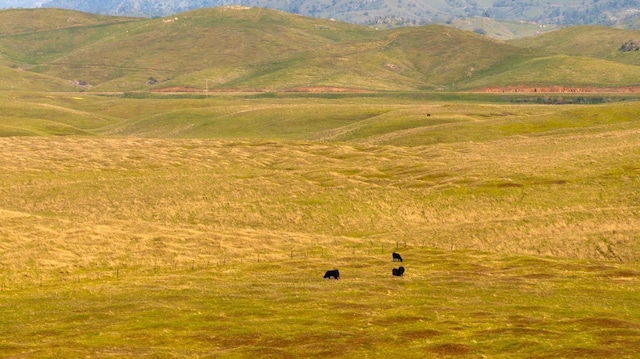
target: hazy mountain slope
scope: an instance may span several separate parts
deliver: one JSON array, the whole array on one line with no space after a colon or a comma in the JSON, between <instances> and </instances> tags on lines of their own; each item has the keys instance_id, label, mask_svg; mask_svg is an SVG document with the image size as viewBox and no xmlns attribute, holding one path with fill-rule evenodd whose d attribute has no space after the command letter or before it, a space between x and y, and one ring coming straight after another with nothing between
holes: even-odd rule
<instances>
[{"instance_id":1,"label":"hazy mountain slope","mask_svg":"<svg viewBox=\"0 0 640 359\"><path fill-rule=\"evenodd\" d=\"M467 17L463 18L458 18L447 22L447 25L461 29L474 32L499 40L509 40L523 37L534 36L559 28L559 25L545 24L521 21L498 20L485 17Z\"/></svg>"},{"instance_id":2,"label":"hazy mountain slope","mask_svg":"<svg viewBox=\"0 0 640 359\"><path fill-rule=\"evenodd\" d=\"M316 17L337 19L354 23L375 23L399 25L412 25L438 22L442 23L459 17L481 16L501 20L519 20L564 25L591 24L635 26L639 17L640 0L615 1L585 0L557 0L552 2L544 0L422 0L400 1L334 0L242 0L233 2L226 0L87 0L83 1L71 0L43 0L40 5L47 7L65 8L101 14L150 17L171 15L193 9L234 4L269 8Z\"/></svg>"}]
</instances>

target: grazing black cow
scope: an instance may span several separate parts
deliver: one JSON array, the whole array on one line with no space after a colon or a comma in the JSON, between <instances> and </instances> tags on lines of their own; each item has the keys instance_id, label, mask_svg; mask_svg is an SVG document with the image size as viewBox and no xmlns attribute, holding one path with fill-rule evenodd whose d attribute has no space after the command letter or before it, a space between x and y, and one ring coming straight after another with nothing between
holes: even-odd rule
<instances>
[{"instance_id":1,"label":"grazing black cow","mask_svg":"<svg viewBox=\"0 0 640 359\"><path fill-rule=\"evenodd\" d=\"M327 279L325 278L331 279L332 277L337 280L340 276L339 270L335 269L335 270L327 270L323 278Z\"/></svg>"},{"instance_id":2,"label":"grazing black cow","mask_svg":"<svg viewBox=\"0 0 640 359\"><path fill-rule=\"evenodd\" d=\"M392 275L395 276L403 276L404 272L405 272L405 268L401 266L402 267L397 268L393 268L392 271Z\"/></svg>"},{"instance_id":3,"label":"grazing black cow","mask_svg":"<svg viewBox=\"0 0 640 359\"><path fill-rule=\"evenodd\" d=\"M392 255L393 260L394 262L396 261L403 262L403 260L400 254L395 252Z\"/></svg>"}]
</instances>

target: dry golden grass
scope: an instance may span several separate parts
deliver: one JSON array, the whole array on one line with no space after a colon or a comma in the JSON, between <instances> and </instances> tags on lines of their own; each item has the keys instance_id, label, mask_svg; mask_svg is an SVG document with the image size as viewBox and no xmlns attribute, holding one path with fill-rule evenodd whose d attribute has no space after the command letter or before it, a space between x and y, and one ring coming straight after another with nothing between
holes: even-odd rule
<instances>
[{"instance_id":1,"label":"dry golden grass","mask_svg":"<svg viewBox=\"0 0 640 359\"><path fill-rule=\"evenodd\" d=\"M638 154L640 131L633 128L597 133L559 132L552 136L511 137L483 143L469 142L416 147L271 141L142 139L134 138L0 138L1 169L0 190L0 261L8 274L8 282L40 280L62 272L88 272L99 269L203 266L223 262L264 260L335 253L362 253L387 250L397 245L451 249L473 249L512 253L626 261L638 261L639 212L637 188L639 167L632 165Z\"/></svg>"}]
</instances>

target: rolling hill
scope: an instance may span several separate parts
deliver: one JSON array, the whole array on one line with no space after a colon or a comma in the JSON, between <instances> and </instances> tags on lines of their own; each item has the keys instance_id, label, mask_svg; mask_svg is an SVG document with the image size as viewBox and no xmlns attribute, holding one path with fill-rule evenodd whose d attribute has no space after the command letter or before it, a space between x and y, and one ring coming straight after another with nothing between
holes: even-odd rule
<instances>
[{"instance_id":1,"label":"rolling hill","mask_svg":"<svg viewBox=\"0 0 640 359\"><path fill-rule=\"evenodd\" d=\"M627 30L595 26L576 26L561 29L531 37L509 40L508 43L520 47L528 48L537 51L543 51L547 53L560 54L571 56L594 58L633 65L640 65L640 53L633 46L625 51L622 46L629 42L640 45L640 32L636 30Z\"/></svg>"},{"instance_id":2,"label":"rolling hill","mask_svg":"<svg viewBox=\"0 0 640 359\"><path fill-rule=\"evenodd\" d=\"M582 86L612 88L634 86L640 73L637 52L622 53L617 50L627 41L634 38L637 32L595 27L583 27L566 29L512 42L499 41L472 32L441 25L432 25L381 30L335 21L316 19L267 9L233 6L191 11L160 19L114 18L54 9L8 10L0 12L0 22L9 22L21 17L32 19L28 28L4 27L0 36L0 64L20 74L39 74L53 81L42 89L98 91L204 91L255 90L264 91L312 89L316 88L367 91L465 90L515 86ZM5 90L15 88L17 81L4 80L0 85ZM68 85L54 85L57 81Z\"/></svg>"}]
</instances>

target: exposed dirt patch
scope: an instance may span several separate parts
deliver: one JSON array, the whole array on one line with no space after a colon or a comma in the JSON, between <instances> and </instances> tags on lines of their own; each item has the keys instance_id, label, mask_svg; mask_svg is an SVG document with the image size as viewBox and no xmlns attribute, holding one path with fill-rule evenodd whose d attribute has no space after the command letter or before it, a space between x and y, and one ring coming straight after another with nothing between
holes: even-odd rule
<instances>
[{"instance_id":1,"label":"exposed dirt patch","mask_svg":"<svg viewBox=\"0 0 640 359\"><path fill-rule=\"evenodd\" d=\"M574 270L578 271L579 270L589 272L594 272L605 271L614 269L614 267L605 265L588 265L584 266L574 265L574 266L567 268L570 270Z\"/></svg>"},{"instance_id":2,"label":"exposed dirt patch","mask_svg":"<svg viewBox=\"0 0 640 359\"><path fill-rule=\"evenodd\" d=\"M502 183L498 183L496 186L496 187L501 188L520 187L523 187L523 185L519 183L508 182L504 182Z\"/></svg>"},{"instance_id":3,"label":"exposed dirt patch","mask_svg":"<svg viewBox=\"0 0 640 359\"><path fill-rule=\"evenodd\" d=\"M594 348L568 348L552 352L548 355L539 357L537 358L612 358L616 357L616 352L611 350L607 350Z\"/></svg>"},{"instance_id":4,"label":"exposed dirt patch","mask_svg":"<svg viewBox=\"0 0 640 359\"><path fill-rule=\"evenodd\" d=\"M372 91L360 89L339 87L323 86L318 86L298 87L280 90L274 90L251 88L247 89L243 88L239 89L210 89L206 91L204 89L180 86L173 86L171 87L160 88L151 90L151 92L162 93L193 93L197 92L220 93L234 93L241 92L245 93L274 92L292 92L315 93L368 93Z\"/></svg>"},{"instance_id":5,"label":"exposed dirt patch","mask_svg":"<svg viewBox=\"0 0 640 359\"><path fill-rule=\"evenodd\" d=\"M579 319L574 322L579 323L593 329L600 328L638 328L638 325L634 323L612 318L582 318L584 319Z\"/></svg>"},{"instance_id":6,"label":"exposed dirt patch","mask_svg":"<svg viewBox=\"0 0 640 359\"><path fill-rule=\"evenodd\" d=\"M616 278L639 278L640 276L640 272L635 271L631 270L618 270L606 275L607 277Z\"/></svg>"},{"instance_id":7,"label":"exposed dirt patch","mask_svg":"<svg viewBox=\"0 0 640 359\"><path fill-rule=\"evenodd\" d=\"M438 336L443 335L443 333L439 331L430 329L424 329L426 330L421 330L409 331L402 333L402 338L411 341L411 340L424 339L432 338Z\"/></svg>"},{"instance_id":8,"label":"exposed dirt patch","mask_svg":"<svg viewBox=\"0 0 640 359\"><path fill-rule=\"evenodd\" d=\"M542 322L542 320L541 319L522 316L520 315L513 315L509 317L509 319L512 323L518 326L525 326L529 325L538 324Z\"/></svg>"},{"instance_id":9,"label":"exposed dirt patch","mask_svg":"<svg viewBox=\"0 0 640 359\"><path fill-rule=\"evenodd\" d=\"M472 349L468 346L463 344L455 344L444 344L435 346L431 348L432 352L443 355L465 355L470 353Z\"/></svg>"},{"instance_id":10,"label":"exposed dirt patch","mask_svg":"<svg viewBox=\"0 0 640 359\"><path fill-rule=\"evenodd\" d=\"M520 337L528 335L539 336L543 335L550 336L557 336L557 333L550 331L541 329L521 328L500 328L498 329L486 330L478 332L481 334L490 335L500 335L509 334L515 336Z\"/></svg>"},{"instance_id":11,"label":"exposed dirt patch","mask_svg":"<svg viewBox=\"0 0 640 359\"><path fill-rule=\"evenodd\" d=\"M367 93L372 91L365 90L361 89L347 88L340 87L318 86L313 87L298 87L285 90L285 92L300 92L319 93L334 92L363 93Z\"/></svg>"},{"instance_id":12,"label":"exposed dirt patch","mask_svg":"<svg viewBox=\"0 0 640 359\"><path fill-rule=\"evenodd\" d=\"M373 322L375 325L384 327L402 324L405 323L415 323L420 321L424 318L412 316L393 316L391 317L387 317L382 319L376 320Z\"/></svg>"},{"instance_id":13,"label":"exposed dirt patch","mask_svg":"<svg viewBox=\"0 0 640 359\"><path fill-rule=\"evenodd\" d=\"M599 341L600 344L610 347L615 346L623 347L629 351L633 351L637 353L640 352L640 340L633 338L624 338L615 337L611 338L606 338Z\"/></svg>"}]
</instances>

